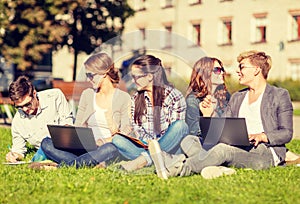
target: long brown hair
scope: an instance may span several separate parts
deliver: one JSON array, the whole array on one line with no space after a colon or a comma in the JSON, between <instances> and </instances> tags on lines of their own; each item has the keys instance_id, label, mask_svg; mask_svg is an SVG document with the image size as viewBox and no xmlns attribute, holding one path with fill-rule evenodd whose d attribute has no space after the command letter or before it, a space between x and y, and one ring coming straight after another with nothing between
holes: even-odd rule
<instances>
[{"instance_id":1,"label":"long brown hair","mask_svg":"<svg viewBox=\"0 0 300 204\"><path fill-rule=\"evenodd\" d=\"M161 130L160 121L161 108L165 97L165 90L166 86L170 86L170 85L167 79L165 71L163 67L160 59L155 57L151 55L143 55L135 60L132 64L137 66L145 74L149 74L149 73L153 75L153 90L152 88L154 112L153 114L154 124L154 133L159 134ZM142 125L142 116L146 114L146 105L145 101L144 96L145 91L138 91L135 101L134 120L137 124Z\"/></svg>"},{"instance_id":2,"label":"long brown hair","mask_svg":"<svg viewBox=\"0 0 300 204\"><path fill-rule=\"evenodd\" d=\"M220 64L221 67L223 67L223 63L219 59L212 57L202 57L195 63L192 72L189 85L188 87L186 96L187 96L193 92L197 98L202 98L209 94L212 95L218 100L220 107L223 107L224 103L225 103L227 90L225 84L218 86L214 93L212 93L212 85L211 76L213 71L214 65L216 61Z\"/></svg>"}]
</instances>

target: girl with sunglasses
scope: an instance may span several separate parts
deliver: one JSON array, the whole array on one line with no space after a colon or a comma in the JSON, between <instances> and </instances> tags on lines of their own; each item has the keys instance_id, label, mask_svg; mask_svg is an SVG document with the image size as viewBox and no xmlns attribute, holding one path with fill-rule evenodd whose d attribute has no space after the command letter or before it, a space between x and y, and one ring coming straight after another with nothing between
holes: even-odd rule
<instances>
[{"instance_id":1,"label":"girl with sunglasses","mask_svg":"<svg viewBox=\"0 0 300 204\"><path fill-rule=\"evenodd\" d=\"M191 135L199 136L201 141L203 140L201 137L201 132L199 122L201 116L211 116L220 117L224 112L230 99L230 95L226 88L224 81L224 77L225 71L222 63L219 59L210 57L203 57L196 62L193 68L189 85L186 98L187 106L186 123L188 124ZM300 156L288 150L286 154L286 158L285 161L287 165L292 165L300 163ZM239 64L239 72L241 72L246 68L253 68L251 67ZM209 114L213 112L212 115ZM206 107L210 106L210 108ZM208 105L211 104L212 106ZM211 109L214 111L209 110Z\"/></svg>"},{"instance_id":2,"label":"girl with sunglasses","mask_svg":"<svg viewBox=\"0 0 300 204\"><path fill-rule=\"evenodd\" d=\"M132 98L132 103L131 114L134 133L134 136L141 141L147 144L151 140L157 140L164 151L175 154L180 150L180 142L188 134L188 128L185 122L186 105L184 97L181 92L170 85L167 79L161 60L152 55L145 55L136 59L131 66L131 71L132 77L137 89ZM118 135L113 137L113 142L118 148L121 154L130 161L122 164L122 168L128 171L136 170L152 164L151 158L147 150L135 144L131 141L124 137Z\"/></svg>"},{"instance_id":3,"label":"girl with sunglasses","mask_svg":"<svg viewBox=\"0 0 300 204\"><path fill-rule=\"evenodd\" d=\"M85 166L94 166L117 158L119 154L117 149L111 142L112 136L119 132L127 135L131 130L131 126L129 117L131 101L129 94L123 91L118 88L120 78L118 70L115 69L112 59L105 53L96 53L88 58L84 64L86 71L86 75L93 88L87 88L81 95L75 122L75 126L83 126L92 128L98 148L96 150L80 155L76 155L69 152L56 149L53 144L50 138L43 139L42 147L47 157L59 164L58 167L63 166L71 166L76 165L77 168Z\"/></svg>"},{"instance_id":4,"label":"girl with sunglasses","mask_svg":"<svg viewBox=\"0 0 300 204\"><path fill-rule=\"evenodd\" d=\"M225 70L224 70L222 62L219 59L211 57L203 57L197 61L194 65L191 76L189 85L187 90L186 99L187 106L186 121L188 125L190 130L190 134L202 137L199 123L200 116L213 116L217 117L221 116L225 109L229 100L230 95L226 88L224 81ZM207 108L203 109L202 107L202 103L203 99L211 101L212 106L209 108L213 110L213 113L208 115Z\"/></svg>"}]
</instances>

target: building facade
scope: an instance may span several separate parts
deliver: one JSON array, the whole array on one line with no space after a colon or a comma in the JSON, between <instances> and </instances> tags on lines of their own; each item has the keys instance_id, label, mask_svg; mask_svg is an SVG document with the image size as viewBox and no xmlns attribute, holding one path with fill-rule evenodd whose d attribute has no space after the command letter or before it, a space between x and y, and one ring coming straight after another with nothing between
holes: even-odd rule
<instances>
[{"instance_id":1,"label":"building facade","mask_svg":"<svg viewBox=\"0 0 300 204\"><path fill-rule=\"evenodd\" d=\"M288 78L295 80L300 80L300 0L254 0L130 0L129 3L136 11L135 15L127 20L125 26L122 48L114 49L114 56L120 60L125 57L129 50L138 49L145 49L149 53L153 53L164 60L165 67L169 68L178 75L188 77L192 66L195 61L204 55L217 57L223 61L225 68L229 73L234 75L238 65L236 59L239 53L252 49L264 51L272 57L273 65L269 75L269 79L278 79L282 80Z\"/></svg>"}]
</instances>

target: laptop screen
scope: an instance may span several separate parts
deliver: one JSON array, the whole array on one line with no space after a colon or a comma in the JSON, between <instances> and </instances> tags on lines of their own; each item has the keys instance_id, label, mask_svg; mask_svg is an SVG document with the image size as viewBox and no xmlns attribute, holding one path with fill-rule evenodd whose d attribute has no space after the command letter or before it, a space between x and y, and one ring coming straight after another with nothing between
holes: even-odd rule
<instances>
[{"instance_id":1,"label":"laptop screen","mask_svg":"<svg viewBox=\"0 0 300 204\"><path fill-rule=\"evenodd\" d=\"M200 117L200 122L201 134L204 139L204 140L203 144L213 146L217 144L218 143L223 143L235 146L250 146L250 143L248 137L247 129L245 121L245 118L238 118L218 117Z\"/></svg>"},{"instance_id":2,"label":"laptop screen","mask_svg":"<svg viewBox=\"0 0 300 204\"><path fill-rule=\"evenodd\" d=\"M79 153L78 154L90 151L95 150L97 147L93 133L92 129L91 128L83 127L67 126L53 125L47 125L49 131L55 148L75 153Z\"/></svg>"}]
</instances>

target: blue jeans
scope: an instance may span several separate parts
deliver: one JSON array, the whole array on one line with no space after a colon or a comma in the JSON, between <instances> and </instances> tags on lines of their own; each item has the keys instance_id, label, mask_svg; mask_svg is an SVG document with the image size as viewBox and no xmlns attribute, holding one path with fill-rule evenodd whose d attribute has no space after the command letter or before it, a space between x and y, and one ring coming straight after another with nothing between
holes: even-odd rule
<instances>
[{"instance_id":1,"label":"blue jeans","mask_svg":"<svg viewBox=\"0 0 300 204\"><path fill-rule=\"evenodd\" d=\"M66 151L60 150L55 148L51 139L51 138L46 137L48 138L43 139L41 145L41 147L47 157L48 158L54 161L59 164L58 167L65 166L74 166L75 164L76 168L78 168L86 166L94 166L102 162L106 161L110 161L114 159L118 159L119 153L116 147L111 143L107 143L97 148L96 150L85 153L81 155L76 155L72 153Z\"/></svg>"},{"instance_id":2,"label":"blue jeans","mask_svg":"<svg viewBox=\"0 0 300 204\"><path fill-rule=\"evenodd\" d=\"M180 143L184 137L188 134L188 127L184 120L179 120L177 121L176 121L170 125L166 132L158 141L162 150L169 153L173 154L180 153ZM114 136L112 141L113 143L118 149L122 156L124 156L126 159L131 160L136 159L138 156L143 155L146 159L149 166L152 162L152 161L148 151L143 148L137 146L128 139L119 135L115 135L117 136Z\"/></svg>"},{"instance_id":3,"label":"blue jeans","mask_svg":"<svg viewBox=\"0 0 300 204\"><path fill-rule=\"evenodd\" d=\"M38 162L42 161L47 160L47 158L41 147L40 147L34 155L32 159L30 160L33 162Z\"/></svg>"},{"instance_id":4,"label":"blue jeans","mask_svg":"<svg viewBox=\"0 0 300 204\"><path fill-rule=\"evenodd\" d=\"M183 169L181 175L189 175L193 173L200 173L202 169L208 166L218 166L222 165L227 166L233 166L239 168L249 168L257 170L271 168L269 167L274 166L273 156L270 149L264 144L260 144L255 148L244 149L221 143L218 144L211 149L207 151L203 149L200 142L198 137L189 135L183 140L181 145L182 149L188 156L184 164Z\"/></svg>"}]
</instances>

